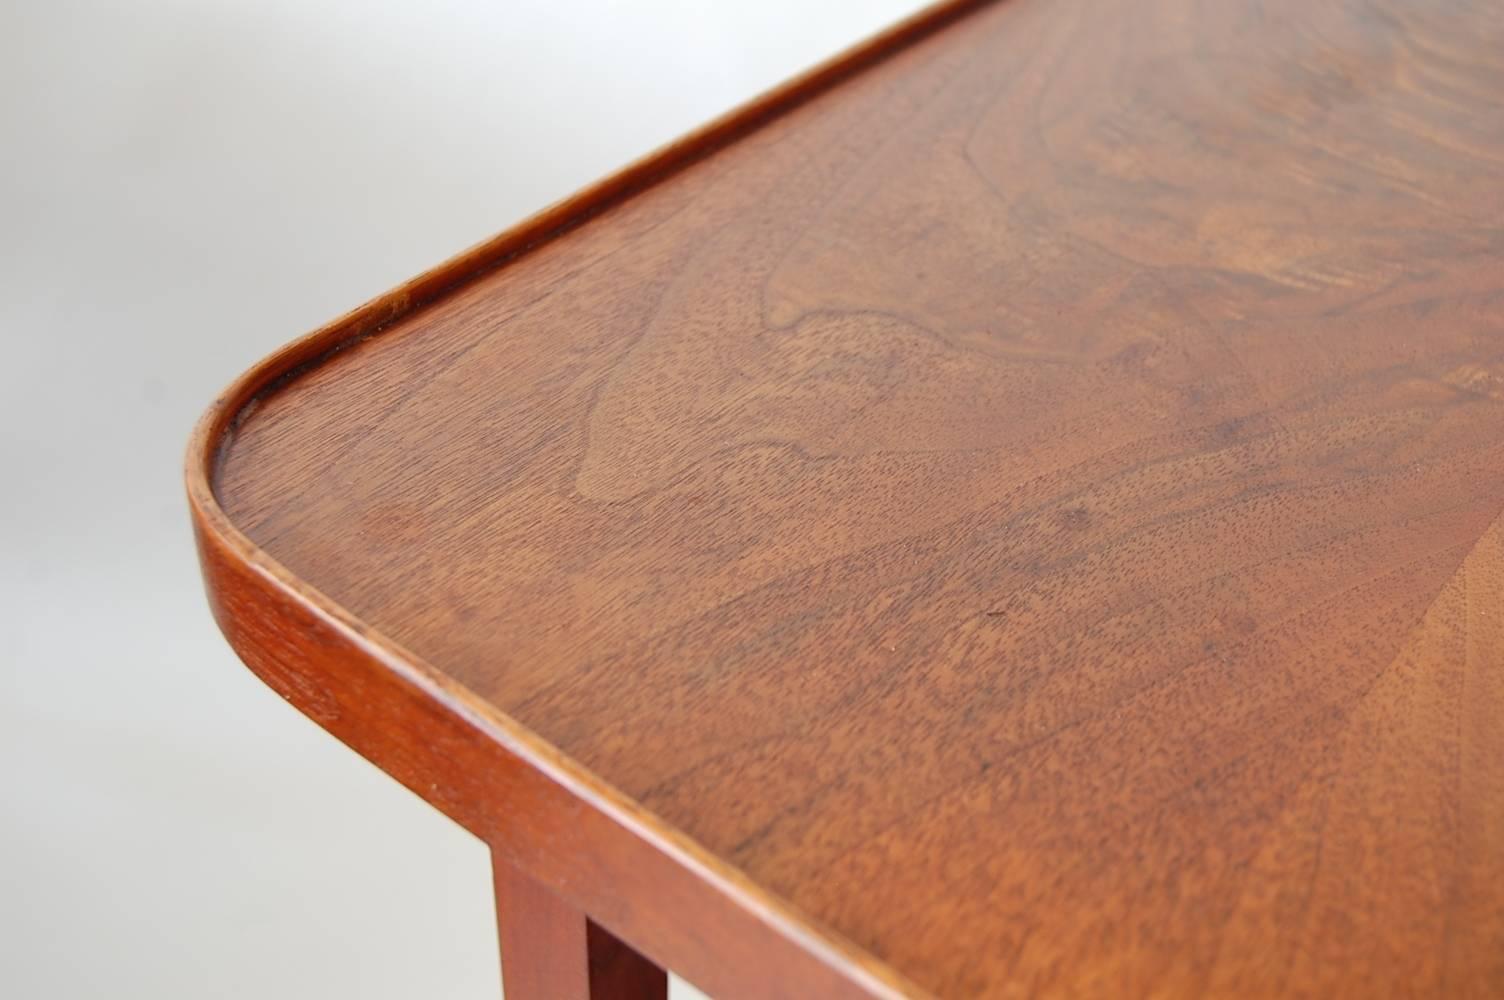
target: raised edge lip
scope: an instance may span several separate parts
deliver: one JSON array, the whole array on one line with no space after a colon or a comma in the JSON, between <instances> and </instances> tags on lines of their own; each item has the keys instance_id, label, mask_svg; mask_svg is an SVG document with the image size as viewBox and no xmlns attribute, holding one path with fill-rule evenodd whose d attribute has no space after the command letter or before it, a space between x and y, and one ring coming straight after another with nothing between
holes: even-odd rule
<instances>
[{"instance_id":1,"label":"raised edge lip","mask_svg":"<svg viewBox=\"0 0 1504 1000\"><path fill-rule=\"evenodd\" d=\"M894 967L798 909L645 808L500 709L364 623L320 591L295 576L238 528L218 502L214 486L220 462L239 424L250 417L262 397L349 346L374 335L467 282L508 263L658 183L885 58L971 12L1003 0L940 0L598 181L278 349L241 375L216 397L194 427L186 452L185 477L190 513L195 527L270 585L339 631L374 664L391 672L625 828L651 842L706 881L730 891L757 916L876 996L928 995Z\"/></svg>"},{"instance_id":2,"label":"raised edge lip","mask_svg":"<svg viewBox=\"0 0 1504 1000\"><path fill-rule=\"evenodd\" d=\"M392 640L369 627L312 586L297 578L235 528L209 496L207 507L190 480L189 503L194 525L270 586L330 626L374 666L391 672L444 710L455 715L556 784L627 831L649 843L754 916L875 997L930 996L885 961L856 945L838 932L807 915L648 810L519 722Z\"/></svg>"}]
</instances>

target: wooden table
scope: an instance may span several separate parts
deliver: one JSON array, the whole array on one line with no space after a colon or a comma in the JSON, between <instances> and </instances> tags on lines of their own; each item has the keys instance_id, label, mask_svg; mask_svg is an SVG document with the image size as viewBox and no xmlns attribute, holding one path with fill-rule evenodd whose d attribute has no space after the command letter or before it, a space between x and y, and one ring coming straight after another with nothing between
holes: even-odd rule
<instances>
[{"instance_id":1,"label":"wooden table","mask_svg":"<svg viewBox=\"0 0 1504 1000\"><path fill-rule=\"evenodd\" d=\"M189 490L212 607L233 647L277 692L493 847L509 996L662 996L665 966L724 996L970 995L1504 996L1504 3L1396 0L1011 0L938 7L288 347L237 381L205 417L189 453Z\"/></svg>"}]
</instances>

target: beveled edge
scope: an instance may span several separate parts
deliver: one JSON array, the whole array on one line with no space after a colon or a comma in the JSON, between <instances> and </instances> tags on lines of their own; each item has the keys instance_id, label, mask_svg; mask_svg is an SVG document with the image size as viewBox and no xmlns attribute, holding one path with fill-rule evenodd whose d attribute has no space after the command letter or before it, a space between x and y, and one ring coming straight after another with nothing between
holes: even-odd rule
<instances>
[{"instance_id":1,"label":"beveled edge","mask_svg":"<svg viewBox=\"0 0 1504 1000\"><path fill-rule=\"evenodd\" d=\"M793 988L822 995L927 996L898 971L769 892L444 673L371 628L285 568L236 527L219 503L213 487L220 458L261 398L332 356L462 285L531 251L969 12L997 0L940 0L888 29L278 350L245 373L216 398L194 429L185 461L188 502L211 608L231 647L269 686L339 738L654 960L711 991L768 996ZM551 830L565 824L590 846L561 849ZM655 906L682 909L677 918L651 912Z\"/></svg>"}]
</instances>

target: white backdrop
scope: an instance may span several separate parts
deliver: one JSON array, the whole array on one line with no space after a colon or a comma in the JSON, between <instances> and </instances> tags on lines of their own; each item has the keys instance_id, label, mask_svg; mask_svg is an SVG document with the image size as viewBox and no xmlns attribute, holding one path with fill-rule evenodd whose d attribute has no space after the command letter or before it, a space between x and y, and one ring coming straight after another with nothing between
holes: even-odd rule
<instances>
[{"instance_id":1,"label":"white backdrop","mask_svg":"<svg viewBox=\"0 0 1504 1000\"><path fill-rule=\"evenodd\" d=\"M922 5L916 0L475 0L135 0L8 0L0 5L0 652L0 995L10 998L484 998L499 995L487 854L482 845L295 713L237 664L213 627L201 597L180 487L180 457L193 420L225 382L273 348Z\"/></svg>"}]
</instances>

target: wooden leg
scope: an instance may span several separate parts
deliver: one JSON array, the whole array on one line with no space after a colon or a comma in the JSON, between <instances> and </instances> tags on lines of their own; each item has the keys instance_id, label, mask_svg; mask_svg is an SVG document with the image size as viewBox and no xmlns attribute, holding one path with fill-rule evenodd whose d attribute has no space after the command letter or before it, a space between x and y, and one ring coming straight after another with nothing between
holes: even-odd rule
<instances>
[{"instance_id":1,"label":"wooden leg","mask_svg":"<svg viewBox=\"0 0 1504 1000\"><path fill-rule=\"evenodd\" d=\"M606 931L548 889L493 853L493 865L505 1000L667 1000L667 973Z\"/></svg>"}]
</instances>

